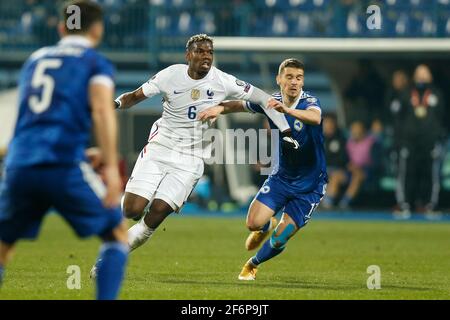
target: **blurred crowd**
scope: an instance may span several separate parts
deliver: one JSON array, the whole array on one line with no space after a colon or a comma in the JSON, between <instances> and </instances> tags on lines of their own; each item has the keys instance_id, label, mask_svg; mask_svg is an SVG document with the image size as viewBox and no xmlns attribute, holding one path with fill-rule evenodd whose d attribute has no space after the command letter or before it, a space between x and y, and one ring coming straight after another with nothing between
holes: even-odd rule
<instances>
[{"instance_id":1,"label":"blurred crowd","mask_svg":"<svg viewBox=\"0 0 450 320\"><path fill-rule=\"evenodd\" d=\"M274 36L297 37L448 37L450 33L450 0L268 0L234 0L227 2L216 0L97 0L105 9L105 20L107 32L104 44L105 48L140 49L154 50L153 46L166 47L182 45L172 38L177 36L184 37L191 34L204 33L220 36ZM12 47L31 46L54 43L57 39L56 27L61 0L15 0L13 5L8 1L0 1L0 46ZM366 25L368 15L366 11L368 6L376 4L381 8L382 26L380 30L369 30Z\"/></svg>"},{"instance_id":2,"label":"blurred crowd","mask_svg":"<svg viewBox=\"0 0 450 320\"><path fill-rule=\"evenodd\" d=\"M434 81L430 68L426 65L420 64L415 69L411 77L405 70L396 70L392 75L390 86L385 90L382 82L374 70L363 68L350 84L344 95L349 106L346 119L348 130L339 127L336 115L326 113L323 123L328 170L330 179L326 196L322 207L347 209L362 190L368 191L379 188L381 179L390 175L395 181L394 189L396 202L395 211L400 216L408 217L412 211L434 214L438 205L441 182L441 168L447 149L447 125L448 113L441 89Z\"/></svg>"}]
</instances>

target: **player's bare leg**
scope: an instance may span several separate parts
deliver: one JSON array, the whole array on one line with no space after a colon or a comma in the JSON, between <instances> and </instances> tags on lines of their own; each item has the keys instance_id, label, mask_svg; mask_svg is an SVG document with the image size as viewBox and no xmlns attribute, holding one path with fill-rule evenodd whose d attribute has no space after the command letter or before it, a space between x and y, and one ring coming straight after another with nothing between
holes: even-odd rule
<instances>
[{"instance_id":1,"label":"player's bare leg","mask_svg":"<svg viewBox=\"0 0 450 320\"><path fill-rule=\"evenodd\" d=\"M0 241L0 287L1 287L3 279L4 273L4 267L5 269L7 263L11 260L14 249L14 244L10 244Z\"/></svg>"},{"instance_id":2,"label":"player's bare leg","mask_svg":"<svg viewBox=\"0 0 450 320\"><path fill-rule=\"evenodd\" d=\"M248 260L243 267L238 277L239 280L255 280L256 278L257 269L258 265L276 256L281 253L284 249L286 245L288 240L299 230L292 218L285 213L283 213L280 223L277 226L271 236L271 238L266 241L261 249L257 253L256 255Z\"/></svg>"},{"instance_id":3,"label":"player's bare leg","mask_svg":"<svg viewBox=\"0 0 450 320\"><path fill-rule=\"evenodd\" d=\"M355 166L352 166L349 168L351 173L351 178L350 183L346 191L344 196L340 202L339 205L340 209L347 209L349 206L351 202L355 197L359 191L361 186L365 179L365 174L363 170L362 169Z\"/></svg>"},{"instance_id":4,"label":"player's bare leg","mask_svg":"<svg viewBox=\"0 0 450 320\"><path fill-rule=\"evenodd\" d=\"M141 246L148 241L156 229L165 219L168 216L174 211L172 207L167 203L160 199L154 199L147 214L137 223L129 229L128 234L128 241L131 251Z\"/></svg>"},{"instance_id":5,"label":"player's bare leg","mask_svg":"<svg viewBox=\"0 0 450 320\"><path fill-rule=\"evenodd\" d=\"M147 206L149 202L149 200L141 196L128 192L126 192L122 203L122 211L124 216L129 219L139 219L144 215L144 211Z\"/></svg>"},{"instance_id":6,"label":"player's bare leg","mask_svg":"<svg viewBox=\"0 0 450 320\"><path fill-rule=\"evenodd\" d=\"M123 214L126 218L131 219L140 218L144 213L144 211L149 202L147 199L132 193L126 192L122 201L121 205ZM123 233L123 237L121 235L121 231L113 231L113 233L109 235L105 236L104 241L113 241L117 236L121 241L123 240L128 246L131 252L130 241L130 234L141 234L143 230L134 230L137 229L136 225L132 227L127 231L127 224L125 220L124 221L122 227L126 229ZM103 261L100 256L95 265L91 268L90 273L90 278L95 279L97 278L99 265ZM133 236L131 240L135 241ZM125 240L121 239L125 237Z\"/></svg>"},{"instance_id":7,"label":"player's bare leg","mask_svg":"<svg viewBox=\"0 0 450 320\"><path fill-rule=\"evenodd\" d=\"M277 221L273 216L275 212L270 208L261 202L255 199L251 204L249 210L246 221L247 228L252 231L246 240L245 246L247 250L251 250L255 249L260 246L260 245L271 231L275 228Z\"/></svg>"},{"instance_id":8,"label":"player's bare leg","mask_svg":"<svg viewBox=\"0 0 450 320\"><path fill-rule=\"evenodd\" d=\"M329 181L327 187L327 191L325 196L322 202L322 207L326 209L331 209L333 206L336 198L339 192L340 187L344 184L345 184L347 180L347 176L345 171L341 169L338 169L333 171L329 173Z\"/></svg>"}]
</instances>

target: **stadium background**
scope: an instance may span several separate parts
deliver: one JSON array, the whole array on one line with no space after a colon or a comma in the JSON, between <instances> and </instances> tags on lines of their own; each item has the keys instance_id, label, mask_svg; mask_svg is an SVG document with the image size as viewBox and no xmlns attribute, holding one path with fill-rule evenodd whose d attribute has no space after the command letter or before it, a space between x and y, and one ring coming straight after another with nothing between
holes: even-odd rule
<instances>
[{"instance_id":1,"label":"stadium background","mask_svg":"<svg viewBox=\"0 0 450 320\"><path fill-rule=\"evenodd\" d=\"M450 57L450 0L396 0L374 1L338 0L254 0L250 1L156 0L100 0L105 9L106 35L101 49L117 66L117 95L135 88L161 69L171 64L184 62L184 44L193 33L206 32L215 38L216 65L224 70L271 92L277 90L274 79L280 61L287 57L297 57L306 63L305 89L319 96L325 112L336 113L340 127L348 138L351 124L355 119L363 119L369 126L379 115L383 126L381 153L375 160L379 171L363 188L350 209L314 213L311 224L290 241L285 252L262 267L254 284L238 282L237 276L242 265L250 256L243 245L248 234L244 222L248 203L263 178L251 166L219 165L210 166L182 214L168 218L147 245L131 254L121 299L263 299L270 304L270 299L446 299L450 297L448 214L428 222L421 214L413 215L409 221L393 221L391 211L395 204L396 157L389 125L389 107L385 101L393 72L402 69L410 76L419 63L430 65L435 84L444 94L446 111L450 110ZM97 256L98 239L79 242L67 225L55 214L46 220L38 243L21 243L17 249L16 257L8 268L0 299L91 299L95 287L89 280L89 271ZM16 114L16 85L21 65L34 49L57 42L56 26L58 1L46 0L1 0L0 5L0 149L4 152L11 135ZM152 123L161 113L160 99L156 97L118 115L120 122L120 150L129 173L139 152L145 143ZM441 167L439 211L447 212L450 205L450 148L446 139L446 154ZM237 116L228 115L218 122L219 127L242 128L263 127L263 118L241 114ZM82 290L68 290L66 269L71 265L80 266L82 273ZM368 30L366 8L372 3L381 8L382 26L380 30ZM381 290L368 290L368 265L381 267ZM180 311L175 307L163 312L176 314ZM352 85L359 89L352 95ZM446 120L447 133L450 122Z\"/></svg>"},{"instance_id":2,"label":"stadium background","mask_svg":"<svg viewBox=\"0 0 450 320\"><path fill-rule=\"evenodd\" d=\"M374 119L380 119L383 126L380 152L374 160L377 168L376 174L364 183L351 208L361 210L392 210L395 204L395 190L397 162L389 129L389 110L385 97L391 85L391 75L396 70L405 70L410 76L417 64L424 63L430 66L436 86L442 91L447 111L450 103L450 71L449 67L450 5L449 0L406 0L364 1L342 0L261 0L246 1L158 0L99 0L105 10L106 33L101 49L117 66L117 94L134 89L159 70L171 64L184 62L184 46L188 38L194 33L207 33L216 39L216 65L223 70L270 92L277 90L274 78L280 61L288 57L297 57L306 63L305 89L319 97L325 112L336 113L340 127L348 137L350 124L357 119L363 120L369 128ZM58 39L56 28L60 1L17 0L0 2L0 106L2 129L0 148L5 150L13 124L15 88L19 70L26 57L38 47L55 43ZM213 165L208 167L185 211L205 210L227 212L245 209L263 179L252 166ZM144 145L152 123L161 113L160 97L154 97L125 112L120 112L120 150L129 173L138 154ZM444 210L450 206L450 154L448 150L442 164L439 209ZM263 127L263 118L240 115L229 117L218 126L238 128ZM367 7L374 4L381 8L382 29L372 31L366 27ZM357 94L351 93L353 83L359 83ZM264 42L262 46L254 37ZM404 47L403 40L410 41Z\"/></svg>"}]
</instances>

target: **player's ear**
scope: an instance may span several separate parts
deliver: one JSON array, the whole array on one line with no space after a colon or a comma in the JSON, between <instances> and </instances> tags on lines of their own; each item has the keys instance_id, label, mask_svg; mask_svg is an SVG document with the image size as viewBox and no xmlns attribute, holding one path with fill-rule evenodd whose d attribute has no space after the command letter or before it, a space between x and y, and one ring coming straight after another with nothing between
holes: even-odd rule
<instances>
[{"instance_id":1,"label":"player's ear","mask_svg":"<svg viewBox=\"0 0 450 320\"><path fill-rule=\"evenodd\" d=\"M190 50L186 50L185 57L186 61L189 62L191 58Z\"/></svg>"},{"instance_id":2,"label":"player's ear","mask_svg":"<svg viewBox=\"0 0 450 320\"><path fill-rule=\"evenodd\" d=\"M280 85L280 75L277 75L276 77L276 81L277 85Z\"/></svg>"},{"instance_id":3,"label":"player's ear","mask_svg":"<svg viewBox=\"0 0 450 320\"><path fill-rule=\"evenodd\" d=\"M58 23L57 27L58 33L60 37L61 38L67 35L67 32L65 27L65 23L61 21L61 22Z\"/></svg>"},{"instance_id":4,"label":"player's ear","mask_svg":"<svg viewBox=\"0 0 450 320\"><path fill-rule=\"evenodd\" d=\"M103 23L99 21L98 21L91 26L89 32L96 43L96 44L100 43L103 36L104 28Z\"/></svg>"}]
</instances>

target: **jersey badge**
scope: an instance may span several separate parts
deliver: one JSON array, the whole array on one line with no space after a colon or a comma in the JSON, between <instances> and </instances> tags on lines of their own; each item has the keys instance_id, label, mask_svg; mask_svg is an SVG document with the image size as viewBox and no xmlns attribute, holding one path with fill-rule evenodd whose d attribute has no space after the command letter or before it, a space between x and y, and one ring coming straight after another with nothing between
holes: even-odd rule
<instances>
[{"instance_id":1,"label":"jersey badge","mask_svg":"<svg viewBox=\"0 0 450 320\"><path fill-rule=\"evenodd\" d=\"M200 91L197 89L192 89L191 93L191 97L194 101L199 99L200 97Z\"/></svg>"},{"instance_id":2,"label":"jersey badge","mask_svg":"<svg viewBox=\"0 0 450 320\"><path fill-rule=\"evenodd\" d=\"M270 192L270 187L268 186L263 186L260 191L262 192L260 193L266 194Z\"/></svg>"},{"instance_id":3,"label":"jersey badge","mask_svg":"<svg viewBox=\"0 0 450 320\"><path fill-rule=\"evenodd\" d=\"M294 122L294 129L297 131L301 131L303 127L303 123L299 120L297 118Z\"/></svg>"}]
</instances>

